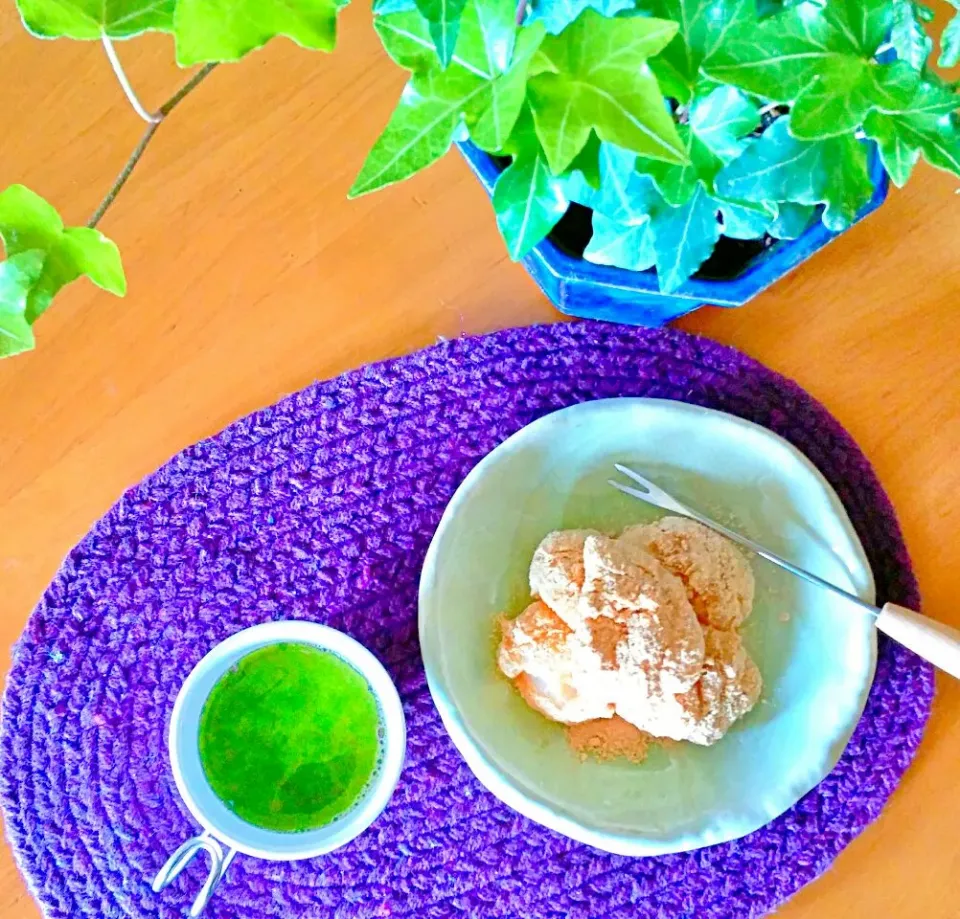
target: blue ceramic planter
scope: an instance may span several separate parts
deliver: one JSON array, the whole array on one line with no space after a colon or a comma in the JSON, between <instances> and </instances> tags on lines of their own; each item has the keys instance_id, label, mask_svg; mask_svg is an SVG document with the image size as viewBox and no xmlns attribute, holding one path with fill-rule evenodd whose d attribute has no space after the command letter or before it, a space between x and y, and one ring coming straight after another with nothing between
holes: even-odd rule
<instances>
[{"instance_id":1,"label":"blue ceramic planter","mask_svg":"<svg viewBox=\"0 0 960 919\"><path fill-rule=\"evenodd\" d=\"M658 326L707 304L725 307L740 306L774 283L839 235L828 230L818 221L795 240L777 242L756 256L738 277L728 280L710 280L693 278L672 294L660 293L655 270L636 272L600 265L569 255L548 239L538 244L522 262L547 296L560 311L569 315L646 326ZM501 169L491 157L469 142L459 144L461 152L490 195ZM857 217L859 221L878 208L887 196L889 180L874 148L870 160L871 178L875 187L874 195Z\"/></svg>"}]
</instances>

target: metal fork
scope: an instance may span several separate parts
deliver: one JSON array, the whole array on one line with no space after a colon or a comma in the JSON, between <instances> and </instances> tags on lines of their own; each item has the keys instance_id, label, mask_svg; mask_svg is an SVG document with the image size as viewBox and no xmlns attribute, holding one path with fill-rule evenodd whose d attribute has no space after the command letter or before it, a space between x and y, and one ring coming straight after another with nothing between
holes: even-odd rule
<instances>
[{"instance_id":1,"label":"metal fork","mask_svg":"<svg viewBox=\"0 0 960 919\"><path fill-rule=\"evenodd\" d=\"M609 479L609 484L626 494L662 509L688 517L714 530L770 562L798 577L834 593L853 603L874 617L877 628L954 677L960 678L960 631L907 608L889 602L879 609L856 595L784 559L752 540L726 527L676 499L651 481L630 468L616 463L615 469L635 484L628 485L614 479Z\"/></svg>"}]
</instances>

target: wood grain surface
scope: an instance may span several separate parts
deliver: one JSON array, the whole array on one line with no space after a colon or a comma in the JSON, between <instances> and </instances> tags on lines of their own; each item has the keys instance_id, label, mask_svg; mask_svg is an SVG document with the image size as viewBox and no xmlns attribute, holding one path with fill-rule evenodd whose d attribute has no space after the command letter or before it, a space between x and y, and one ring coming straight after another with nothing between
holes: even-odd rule
<instances>
[{"instance_id":1,"label":"wood grain surface","mask_svg":"<svg viewBox=\"0 0 960 919\"><path fill-rule=\"evenodd\" d=\"M559 318L521 268L508 261L484 193L455 153L408 183L350 203L345 195L367 149L388 117L404 79L379 48L363 3L344 13L336 55L308 53L281 39L237 65L222 66L163 124L132 179L100 226L123 251L129 282L127 299L115 299L82 280L63 293L37 326L38 350L0 363L0 641L4 657L65 553L122 492L180 449L311 381L449 337ZM869 455L899 512L929 614L960 626L960 302L960 216L954 179L921 166L910 187L770 291L740 310L703 309L679 325L738 347L799 382L833 411ZM69 223L85 223L139 138L143 126L122 96L99 46L27 37L8 2L0 8L0 186L22 181L55 203ZM827 875L803 891L778 914L783 919L936 919L960 916L957 767L960 757L960 683L943 678L920 755L880 820L846 851ZM133 83L155 108L182 82L167 37L148 37L118 46ZM0 853L0 919L30 919L38 914L5 846Z\"/></svg>"}]
</instances>

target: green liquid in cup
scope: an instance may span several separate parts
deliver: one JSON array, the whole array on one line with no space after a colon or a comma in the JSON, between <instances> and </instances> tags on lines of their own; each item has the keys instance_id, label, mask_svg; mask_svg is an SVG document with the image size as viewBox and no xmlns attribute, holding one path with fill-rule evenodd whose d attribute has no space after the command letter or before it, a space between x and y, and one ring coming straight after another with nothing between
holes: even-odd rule
<instances>
[{"instance_id":1,"label":"green liquid in cup","mask_svg":"<svg viewBox=\"0 0 960 919\"><path fill-rule=\"evenodd\" d=\"M364 677L336 655L304 643L276 643L249 653L218 680L205 703L200 719L199 744L201 764L212 789L234 814L251 824L274 831L297 832L323 827L351 809L363 794L378 765L380 750L380 716L378 704Z\"/></svg>"}]
</instances>

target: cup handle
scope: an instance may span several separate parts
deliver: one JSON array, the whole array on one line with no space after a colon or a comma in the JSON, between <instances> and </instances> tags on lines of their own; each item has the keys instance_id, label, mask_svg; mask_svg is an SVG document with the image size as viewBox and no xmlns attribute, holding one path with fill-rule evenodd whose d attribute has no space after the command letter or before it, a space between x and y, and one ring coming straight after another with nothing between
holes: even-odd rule
<instances>
[{"instance_id":1,"label":"cup handle","mask_svg":"<svg viewBox=\"0 0 960 919\"><path fill-rule=\"evenodd\" d=\"M173 853L155 877L152 886L153 892L159 892L169 885L187 866L202 849L210 855L210 869L206 880L190 909L189 916L196 917L203 911L237 853L236 849L226 848L207 831L199 836L187 840Z\"/></svg>"}]
</instances>

